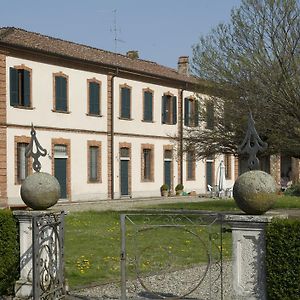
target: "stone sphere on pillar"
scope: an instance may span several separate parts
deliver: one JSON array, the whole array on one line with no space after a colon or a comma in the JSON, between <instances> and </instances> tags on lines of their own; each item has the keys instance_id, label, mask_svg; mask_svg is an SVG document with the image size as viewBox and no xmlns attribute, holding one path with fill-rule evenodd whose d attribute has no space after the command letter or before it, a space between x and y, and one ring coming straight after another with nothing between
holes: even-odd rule
<instances>
[{"instance_id":1,"label":"stone sphere on pillar","mask_svg":"<svg viewBox=\"0 0 300 300\"><path fill-rule=\"evenodd\" d=\"M35 210L44 210L56 204L60 196L60 186L58 180L53 176L47 173L42 172L38 172L26 177L21 187L21 197L25 204L29 207Z\"/></svg>"},{"instance_id":2,"label":"stone sphere on pillar","mask_svg":"<svg viewBox=\"0 0 300 300\"><path fill-rule=\"evenodd\" d=\"M257 170L249 171L245 173L238 177L234 185L233 190L233 196L238 207L247 214L254 215L259 215L263 214L272 208L278 196L277 193L277 185L273 177L269 174L265 172Z\"/></svg>"}]
</instances>

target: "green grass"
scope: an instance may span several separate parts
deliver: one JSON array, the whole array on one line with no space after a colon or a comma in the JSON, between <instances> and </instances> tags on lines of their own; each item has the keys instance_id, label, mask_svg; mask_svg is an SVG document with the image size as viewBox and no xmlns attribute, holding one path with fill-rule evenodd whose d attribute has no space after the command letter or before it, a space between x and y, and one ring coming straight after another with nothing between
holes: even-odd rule
<instances>
[{"instance_id":1,"label":"green grass","mask_svg":"<svg viewBox=\"0 0 300 300\"><path fill-rule=\"evenodd\" d=\"M119 212L106 211L106 212L87 211L68 214L66 218L65 251L66 275L71 288L120 280L120 229ZM147 228L141 219L135 216L135 222L139 226L127 225L127 245L128 257L132 259L137 253L143 253L139 258L139 271L146 274L168 269L171 261L173 269L191 266L197 262L205 261L206 253L204 245L208 243L209 236L204 227L198 227L191 230L196 234L192 234L187 230L176 228ZM175 204L164 204L151 207L157 209L175 209L240 212L233 199L216 200L194 203L188 203L188 198L183 198L183 202ZM274 209L300 209L300 197L283 196L279 197ZM212 238L215 243L213 250L216 255L219 244L218 226L212 226ZM231 252L231 243L230 234L226 234L224 240L224 255L229 257ZM131 277L134 271L133 264L129 264L128 269ZM203 245L201 239L205 241Z\"/></svg>"}]
</instances>

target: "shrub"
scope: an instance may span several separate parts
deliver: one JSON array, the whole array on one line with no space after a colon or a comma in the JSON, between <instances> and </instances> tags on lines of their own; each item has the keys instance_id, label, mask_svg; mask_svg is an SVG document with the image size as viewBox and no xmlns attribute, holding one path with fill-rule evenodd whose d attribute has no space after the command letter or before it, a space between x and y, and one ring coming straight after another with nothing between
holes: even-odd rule
<instances>
[{"instance_id":1,"label":"shrub","mask_svg":"<svg viewBox=\"0 0 300 300\"><path fill-rule=\"evenodd\" d=\"M299 282L300 274L300 220L276 220L269 225L266 232L266 263L268 299L293 300L300 299L300 280Z\"/></svg>"},{"instance_id":2,"label":"shrub","mask_svg":"<svg viewBox=\"0 0 300 300\"><path fill-rule=\"evenodd\" d=\"M169 186L167 184L163 184L160 189L162 191L168 191L169 190Z\"/></svg>"},{"instance_id":3,"label":"shrub","mask_svg":"<svg viewBox=\"0 0 300 300\"><path fill-rule=\"evenodd\" d=\"M182 191L184 188L185 187L181 184L177 184L176 188L175 186L175 191Z\"/></svg>"},{"instance_id":4,"label":"shrub","mask_svg":"<svg viewBox=\"0 0 300 300\"><path fill-rule=\"evenodd\" d=\"M16 221L13 216L11 211L7 210L0 210L0 295L7 295L13 292L14 283L18 275L19 255L18 233Z\"/></svg>"},{"instance_id":5,"label":"shrub","mask_svg":"<svg viewBox=\"0 0 300 300\"><path fill-rule=\"evenodd\" d=\"M300 185L298 182L297 184L293 184L291 187L287 188L285 192L284 193L285 195L292 196L298 196L299 198L300 194Z\"/></svg>"}]
</instances>

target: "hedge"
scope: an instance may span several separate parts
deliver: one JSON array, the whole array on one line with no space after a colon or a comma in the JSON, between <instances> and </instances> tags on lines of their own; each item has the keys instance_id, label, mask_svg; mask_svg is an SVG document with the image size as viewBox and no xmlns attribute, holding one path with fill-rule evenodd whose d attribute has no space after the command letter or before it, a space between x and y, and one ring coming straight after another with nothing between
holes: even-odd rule
<instances>
[{"instance_id":1,"label":"hedge","mask_svg":"<svg viewBox=\"0 0 300 300\"><path fill-rule=\"evenodd\" d=\"M266 236L266 264L267 286L268 299L277 300L293 300L300 299L300 220L276 220L267 227Z\"/></svg>"},{"instance_id":2,"label":"hedge","mask_svg":"<svg viewBox=\"0 0 300 300\"><path fill-rule=\"evenodd\" d=\"M0 210L0 295L8 295L13 293L14 283L18 275L19 255L18 232L17 223L10 210Z\"/></svg>"}]
</instances>

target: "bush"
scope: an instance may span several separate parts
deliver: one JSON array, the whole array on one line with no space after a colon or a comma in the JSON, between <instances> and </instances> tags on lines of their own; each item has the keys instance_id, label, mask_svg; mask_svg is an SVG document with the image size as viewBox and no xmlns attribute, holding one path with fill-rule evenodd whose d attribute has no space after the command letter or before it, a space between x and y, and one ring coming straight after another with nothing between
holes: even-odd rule
<instances>
[{"instance_id":1,"label":"bush","mask_svg":"<svg viewBox=\"0 0 300 300\"><path fill-rule=\"evenodd\" d=\"M0 295L8 295L13 293L14 283L18 275L19 255L18 232L16 220L14 218L11 211L7 210L0 210Z\"/></svg>"},{"instance_id":2,"label":"bush","mask_svg":"<svg viewBox=\"0 0 300 300\"><path fill-rule=\"evenodd\" d=\"M299 198L300 194L300 184L298 183L299 184L294 184L290 187L285 190L284 194L290 196L298 196Z\"/></svg>"},{"instance_id":3,"label":"bush","mask_svg":"<svg viewBox=\"0 0 300 300\"><path fill-rule=\"evenodd\" d=\"M175 191L182 191L184 188L185 187L181 184L177 184L176 188L175 186Z\"/></svg>"},{"instance_id":4,"label":"bush","mask_svg":"<svg viewBox=\"0 0 300 300\"><path fill-rule=\"evenodd\" d=\"M169 186L167 184L163 184L160 189L162 191L168 191L169 190Z\"/></svg>"},{"instance_id":5,"label":"bush","mask_svg":"<svg viewBox=\"0 0 300 300\"><path fill-rule=\"evenodd\" d=\"M266 263L268 299L277 300L293 300L300 299L300 224L300 220L276 220L269 225L266 232Z\"/></svg>"}]
</instances>

